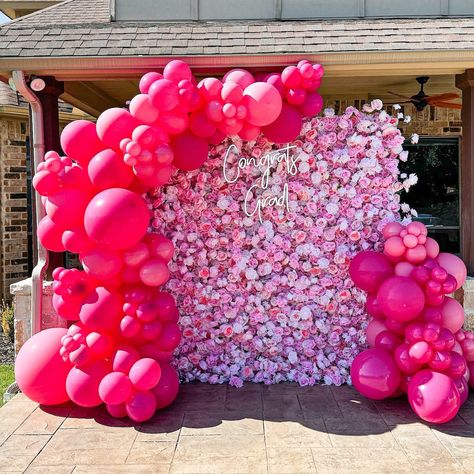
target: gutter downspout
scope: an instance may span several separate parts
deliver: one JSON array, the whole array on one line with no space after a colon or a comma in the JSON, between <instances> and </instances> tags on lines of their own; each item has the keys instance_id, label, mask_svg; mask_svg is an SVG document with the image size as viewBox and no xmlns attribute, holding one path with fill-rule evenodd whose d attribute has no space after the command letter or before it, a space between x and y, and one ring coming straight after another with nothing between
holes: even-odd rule
<instances>
[{"instance_id":1,"label":"gutter downspout","mask_svg":"<svg viewBox=\"0 0 474 474\"><path fill-rule=\"evenodd\" d=\"M35 171L39 163L43 162L45 152L44 131L43 112L41 103L39 99L27 85L23 71L12 71L13 82L17 91L23 96L30 105L31 110L33 167ZM48 252L39 241L35 235L36 240L37 258L37 263L32 272L31 281L31 336L41 331L43 282L45 273L48 266L49 258ZM34 204L36 227L45 215L45 210L40 195L35 191Z\"/></svg>"}]
</instances>

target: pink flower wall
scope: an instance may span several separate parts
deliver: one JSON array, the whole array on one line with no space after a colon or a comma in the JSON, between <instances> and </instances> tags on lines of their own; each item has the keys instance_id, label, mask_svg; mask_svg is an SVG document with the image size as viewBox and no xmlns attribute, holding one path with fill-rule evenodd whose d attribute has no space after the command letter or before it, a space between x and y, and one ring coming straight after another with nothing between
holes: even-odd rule
<instances>
[{"instance_id":1,"label":"pink flower wall","mask_svg":"<svg viewBox=\"0 0 474 474\"><path fill-rule=\"evenodd\" d=\"M169 184L150 197L154 212L153 227L173 240L176 247L175 257L170 266L172 275L167 287L177 298L183 337L177 357L177 366L183 379L214 383L228 382L239 387L245 380L269 384L294 380L303 386L321 382L339 385L348 381L351 362L365 345L364 329L368 318L364 310L365 294L353 286L348 274L349 260L355 253L367 249L382 250L381 229L385 223L399 218L400 202L398 191L410 184L399 182L398 162L407 156L402 149L403 138L397 128L397 121L381 110L366 114L349 107L340 117L326 110L326 116L305 122L300 139L292 143L286 159L268 161L268 153L279 147L269 145L262 137L246 144L236 140L213 147L207 162L198 172L178 172ZM233 143L238 148L238 157L228 155L227 168L228 182L224 179L223 166L227 149ZM261 214L245 215L245 203L250 214L260 202ZM267 188L262 187L262 176L269 176ZM375 100L371 110L382 106Z\"/></svg>"}]
</instances>

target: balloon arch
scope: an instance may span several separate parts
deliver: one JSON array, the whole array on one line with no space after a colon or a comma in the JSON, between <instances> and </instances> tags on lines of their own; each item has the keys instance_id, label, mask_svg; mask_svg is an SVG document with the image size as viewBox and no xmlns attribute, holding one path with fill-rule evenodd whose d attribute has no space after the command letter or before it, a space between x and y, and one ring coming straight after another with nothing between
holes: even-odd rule
<instances>
[{"instance_id":1,"label":"balloon arch","mask_svg":"<svg viewBox=\"0 0 474 474\"><path fill-rule=\"evenodd\" d=\"M46 329L27 341L16 358L16 378L22 391L33 400L49 406L71 400L79 406L91 407L105 403L110 415L144 421L174 400L180 387L177 372L169 363L181 339L177 308L173 295L160 289L170 278L168 265L175 251L172 242L161 234L149 233L150 211L143 194L168 183L174 169L195 170L207 160L210 144L218 144L231 135L250 142L261 134L274 143L289 143L300 134L303 117L314 117L322 108L322 97L317 93L323 74L323 66L304 60L277 73L255 76L243 69L232 69L221 80L209 77L197 83L185 61L169 61L162 74L153 71L144 75L139 84L140 93L131 100L129 109L113 108L102 113L96 123L82 120L71 123L62 131L61 144L66 156L50 151L38 168L32 183L41 196L47 213L36 230L41 244L50 251L77 253L84 270L58 268L53 271L54 287L53 305L59 316L71 322L68 329ZM355 387L368 397L383 398L407 391L412 407L421 417L438 423L452 418L467 395L468 361L474 361L474 335L461 329L465 314L455 301L445 296L464 283L466 267L453 255L441 254L423 225L390 223L385 229L385 253L363 252L354 258L349 271L356 285L369 293L366 310L374 318L367 327L367 339L374 347L356 356L351 373Z\"/></svg>"}]
</instances>

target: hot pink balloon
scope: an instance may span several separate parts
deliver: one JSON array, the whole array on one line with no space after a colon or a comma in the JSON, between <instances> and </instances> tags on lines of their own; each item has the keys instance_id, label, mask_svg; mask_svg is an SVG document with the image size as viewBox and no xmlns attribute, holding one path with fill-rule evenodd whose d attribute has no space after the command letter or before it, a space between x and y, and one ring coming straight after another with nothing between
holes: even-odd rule
<instances>
[{"instance_id":1,"label":"hot pink balloon","mask_svg":"<svg viewBox=\"0 0 474 474\"><path fill-rule=\"evenodd\" d=\"M239 137L243 139L243 140L250 141L255 140L259 135L261 131L260 127L254 126L247 123L244 123L243 127L242 128L239 132Z\"/></svg>"},{"instance_id":2,"label":"hot pink balloon","mask_svg":"<svg viewBox=\"0 0 474 474\"><path fill-rule=\"evenodd\" d=\"M164 69L163 74L164 78L174 82L178 83L182 80L191 80L193 77L191 70L188 64L181 60L173 60L168 62Z\"/></svg>"},{"instance_id":3,"label":"hot pink balloon","mask_svg":"<svg viewBox=\"0 0 474 474\"><path fill-rule=\"evenodd\" d=\"M352 382L355 388L363 395L371 399L383 399L392 396L400 385L401 379L400 371L395 363L392 355L383 349L373 348L361 352L354 360L350 370Z\"/></svg>"},{"instance_id":4,"label":"hot pink balloon","mask_svg":"<svg viewBox=\"0 0 474 474\"><path fill-rule=\"evenodd\" d=\"M170 273L167 265L165 261L160 258L154 258L145 262L140 268L139 272L140 278L143 283L148 286L155 287L160 286L167 282L170 276Z\"/></svg>"},{"instance_id":5,"label":"hot pink balloon","mask_svg":"<svg viewBox=\"0 0 474 474\"><path fill-rule=\"evenodd\" d=\"M215 133L216 129L215 123L211 122L204 111L198 111L193 113L190 117L190 129L192 133L198 137L206 138L211 136Z\"/></svg>"},{"instance_id":6,"label":"hot pink balloon","mask_svg":"<svg viewBox=\"0 0 474 474\"><path fill-rule=\"evenodd\" d=\"M370 293L375 293L384 280L393 275L393 266L386 256L380 253L372 251L364 251L357 254L352 260L350 264L349 271L350 276L356 286Z\"/></svg>"},{"instance_id":7,"label":"hot pink balloon","mask_svg":"<svg viewBox=\"0 0 474 474\"><path fill-rule=\"evenodd\" d=\"M181 340L182 336L181 330L177 324L172 322L167 322L163 327L161 333L157 339L156 344L160 350L165 351L171 351L175 349L179 344Z\"/></svg>"},{"instance_id":8,"label":"hot pink balloon","mask_svg":"<svg viewBox=\"0 0 474 474\"><path fill-rule=\"evenodd\" d=\"M67 402L69 398L66 388L66 378L73 365L68 360L64 361L60 355L61 339L67 334L67 330L63 328L53 328L44 330L34 335L23 344L16 358L15 365L15 379L20 389L27 397L36 402L45 405L55 405Z\"/></svg>"},{"instance_id":9,"label":"hot pink balloon","mask_svg":"<svg viewBox=\"0 0 474 474\"><path fill-rule=\"evenodd\" d=\"M167 363L160 363L161 371L161 376L159 382L152 390L156 400L156 409L162 409L171 404L176 399L179 389L179 378L176 370Z\"/></svg>"},{"instance_id":10,"label":"hot pink balloon","mask_svg":"<svg viewBox=\"0 0 474 474\"><path fill-rule=\"evenodd\" d=\"M142 264L148 259L150 255L150 251L148 245L144 242L139 242L123 252L123 256L124 262L127 266L134 267L138 267Z\"/></svg>"},{"instance_id":11,"label":"hot pink balloon","mask_svg":"<svg viewBox=\"0 0 474 474\"><path fill-rule=\"evenodd\" d=\"M53 195L48 197L45 206L46 212L49 218L56 224L64 228L72 228L82 225L84 216L85 210L90 200L90 196L85 192L78 189L62 189Z\"/></svg>"},{"instance_id":12,"label":"hot pink balloon","mask_svg":"<svg viewBox=\"0 0 474 474\"><path fill-rule=\"evenodd\" d=\"M100 140L94 123L86 120L77 120L68 124L61 133L61 147L67 156L74 160L83 166L87 166L90 159L100 151L106 148L106 145Z\"/></svg>"},{"instance_id":13,"label":"hot pink balloon","mask_svg":"<svg viewBox=\"0 0 474 474\"><path fill-rule=\"evenodd\" d=\"M390 352L394 352L397 347L402 343L402 339L396 334L389 330L387 330L379 333L376 337L374 346L381 349L384 349Z\"/></svg>"},{"instance_id":14,"label":"hot pink balloon","mask_svg":"<svg viewBox=\"0 0 474 474\"><path fill-rule=\"evenodd\" d=\"M291 142L297 138L301 131L302 123L302 118L300 112L294 107L286 103L283 103L279 116L271 123L261 129L262 133L271 141L277 143L287 143Z\"/></svg>"},{"instance_id":15,"label":"hot pink balloon","mask_svg":"<svg viewBox=\"0 0 474 474\"><path fill-rule=\"evenodd\" d=\"M366 310L370 316L374 318L383 320L385 317L378 303L375 295L371 294L370 293L367 297L366 304Z\"/></svg>"},{"instance_id":16,"label":"hot pink balloon","mask_svg":"<svg viewBox=\"0 0 474 474\"><path fill-rule=\"evenodd\" d=\"M455 277L457 282L457 286L456 289L459 289L464 283L466 279L467 275L467 269L464 263L460 258L453 254L445 253L440 253L437 258L437 261L447 272Z\"/></svg>"},{"instance_id":17,"label":"hot pink balloon","mask_svg":"<svg viewBox=\"0 0 474 474\"><path fill-rule=\"evenodd\" d=\"M117 418L122 418L127 417L127 414L125 404L122 404L118 405L106 405L106 409L107 411L112 417Z\"/></svg>"},{"instance_id":18,"label":"hot pink balloon","mask_svg":"<svg viewBox=\"0 0 474 474\"><path fill-rule=\"evenodd\" d=\"M286 96L287 89L285 85L283 83L281 78L281 74L277 73L273 73L266 77L265 83L266 82L267 82L275 87L283 98L287 97Z\"/></svg>"},{"instance_id":19,"label":"hot pink balloon","mask_svg":"<svg viewBox=\"0 0 474 474\"><path fill-rule=\"evenodd\" d=\"M216 99L220 99L220 93L223 87L222 82L215 78L210 77L202 80L197 86L200 94L206 102L209 102Z\"/></svg>"},{"instance_id":20,"label":"hot pink balloon","mask_svg":"<svg viewBox=\"0 0 474 474\"><path fill-rule=\"evenodd\" d=\"M107 335L96 332L90 332L86 337L87 346L91 349L95 356L102 358L108 358L111 354L113 346L113 341L111 337Z\"/></svg>"},{"instance_id":21,"label":"hot pink balloon","mask_svg":"<svg viewBox=\"0 0 474 474\"><path fill-rule=\"evenodd\" d=\"M299 112L305 117L313 117L317 115L321 110L323 106L323 99L320 94L316 92L312 92L306 95L306 99L299 107Z\"/></svg>"},{"instance_id":22,"label":"hot pink balloon","mask_svg":"<svg viewBox=\"0 0 474 474\"><path fill-rule=\"evenodd\" d=\"M282 99L277 89L270 84L263 82L257 82L245 87L244 94L243 105L247 106L247 115L246 120L251 124L257 126L265 126L275 121L279 116L282 109Z\"/></svg>"},{"instance_id":23,"label":"hot pink balloon","mask_svg":"<svg viewBox=\"0 0 474 474\"><path fill-rule=\"evenodd\" d=\"M123 249L134 245L144 237L148 226L150 216L147 205L144 199L135 193L128 190L117 188L111 188L96 195L91 201L87 207L84 218L85 229L89 237L98 243L109 246L115 249Z\"/></svg>"},{"instance_id":24,"label":"hot pink balloon","mask_svg":"<svg viewBox=\"0 0 474 474\"><path fill-rule=\"evenodd\" d=\"M135 388L141 390L149 390L156 386L160 379L161 375L161 369L159 364L153 358L142 358L133 364L130 370L129 376Z\"/></svg>"},{"instance_id":25,"label":"hot pink balloon","mask_svg":"<svg viewBox=\"0 0 474 474\"><path fill-rule=\"evenodd\" d=\"M178 317L178 313L176 303L174 297L170 293L164 292L160 292L155 295L154 302L159 319L164 322L169 321L177 322Z\"/></svg>"},{"instance_id":26,"label":"hot pink balloon","mask_svg":"<svg viewBox=\"0 0 474 474\"><path fill-rule=\"evenodd\" d=\"M160 234L153 233L149 234L145 237L145 241L149 248L150 252L154 257L158 257L162 258L165 262L169 262L173 256L174 252L174 246L171 240Z\"/></svg>"},{"instance_id":27,"label":"hot pink balloon","mask_svg":"<svg viewBox=\"0 0 474 474\"><path fill-rule=\"evenodd\" d=\"M288 66L283 70L281 75L283 84L289 88L296 88L300 86L302 78L300 70L294 66Z\"/></svg>"},{"instance_id":28,"label":"hot pink balloon","mask_svg":"<svg viewBox=\"0 0 474 474\"><path fill-rule=\"evenodd\" d=\"M134 363L140 359L140 355L138 351L134 347L130 346L122 346L117 349L112 358L113 370L115 371L122 372L127 375Z\"/></svg>"},{"instance_id":29,"label":"hot pink balloon","mask_svg":"<svg viewBox=\"0 0 474 474\"><path fill-rule=\"evenodd\" d=\"M151 72L144 74L140 80L139 85L139 89L142 94L147 94L152 84L158 80L163 78L163 75L157 72Z\"/></svg>"},{"instance_id":30,"label":"hot pink balloon","mask_svg":"<svg viewBox=\"0 0 474 474\"><path fill-rule=\"evenodd\" d=\"M101 381L111 370L109 362L99 360L82 367L76 367L72 368L67 377L66 382L66 390L71 400L78 405L84 407L92 407L100 405L102 401L99 395L99 386Z\"/></svg>"},{"instance_id":31,"label":"hot pink balloon","mask_svg":"<svg viewBox=\"0 0 474 474\"><path fill-rule=\"evenodd\" d=\"M366 336L367 342L369 346L374 347L377 336L382 332L387 330L387 328L384 323L380 320L376 319L372 319L367 326L366 331Z\"/></svg>"},{"instance_id":32,"label":"hot pink balloon","mask_svg":"<svg viewBox=\"0 0 474 474\"><path fill-rule=\"evenodd\" d=\"M161 114L158 123L163 128L166 133L173 135L178 135L186 131L189 125L189 119L187 114L179 112L171 111L169 112L165 112Z\"/></svg>"},{"instance_id":33,"label":"hot pink balloon","mask_svg":"<svg viewBox=\"0 0 474 474\"><path fill-rule=\"evenodd\" d=\"M203 139L195 136L189 133L184 133L175 137L172 142L172 147L174 154L173 164L179 169L189 171L199 168L208 158L209 147L207 142Z\"/></svg>"},{"instance_id":34,"label":"hot pink balloon","mask_svg":"<svg viewBox=\"0 0 474 474\"><path fill-rule=\"evenodd\" d=\"M94 244L89 238L85 232L84 228L82 227L76 227L66 231L62 235L62 243L65 249L70 252L76 253L80 253L88 251Z\"/></svg>"},{"instance_id":35,"label":"hot pink balloon","mask_svg":"<svg viewBox=\"0 0 474 474\"><path fill-rule=\"evenodd\" d=\"M223 80L224 83L234 83L239 85L243 90L255 82L255 78L253 76L248 70L236 68L229 71L224 75Z\"/></svg>"},{"instance_id":36,"label":"hot pink balloon","mask_svg":"<svg viewBox=\"0 0 474 474\"><path fill-rule=\"evenodd\" d=\"M103 112L99 117L96 125L97 129L97 133L101 141L111 148L118 149L121 141L124 138L131 137L134 128L140 124L137 121L127 110L120 108L112 108Z\"/></svg>"},{"instance_id":37,"label":"hot pink balloon","mask_svg":"<svg viewBox=\"0 0 474 474\"><path fill-rule=\"evenodd\" d=\"M105 280L112 278L119 274L123 266L123 259L118 251L105 247L94 247L89 250L81 254L80 259L84 269L89 275Z\"/></svg>"},{"instance_id":38,"label":"hot pink balloon","mask_svg":"<svg viewBox=\"0 0 474 474\"><path fill-rule=\"evenodd\" d=\"M153 105L150 98L147 94L137 94L131 101L129 107L130 112L133 117L138 120L147 124L153 124L157 120L159 116L159 112L158 108Z\"/></svg>"},{"instance_id":39,"label":"hot pink balloon","mask_svg":"<svg viewBox=\"0 0 474 474\"><path fill-rule=\"evenodd\" d=\"M221 92L221 97L224 102L235 104L239 104L243 98L243 88L239 84L232 82L228 82L223 85Z\"/></svg>"},{"instance_id":40,"label":"hot pink balloon","mask_svg":"<svg viewBox=\"0 0 474 474\"><path fill-rule=\"evenodd\" d=\"M121 404L128 400L132 394L133 388L132 382L128 376L121 372L111 372L104 377L100 382L98 390L101 399L105 404L117 405Z\"/></svg>"},{"instance_id":41,"label":"hot pink balloon","mask_svg":"<svg viewBox=\"0 0 474 474\"><path fill-rule=\"evenodd\" d=\"M131 168L124 163L122 154L112 149L108 149L100 152L91 159L88 166L88 174L92 183L100 189L103 190L111 188L126 188L132 183L134 176Z\"/></svg>"},{"instance_id":42,"label":"hot pink balloon","mask_svg":"<svg viewBox=\"0 0 474 474\"><path fill-rule=\"evenodd\" d=\"M377 293L377 299L381 308L385 315L399 321L409 321L417 317L423 310L425 302L425 297L422 290L411 278L405 277L394 276L385 280L380 286Z\"/></svg>"},{"instance_id":43,"label":"hot pink balloon","mask_svg":"<svg viewBox=\"0 0 474 474\"><path fill-rule=\"evenodd\" d=\"M395 350L394 355L394 359L398 367L403 373L411 375L420 370L421 366L417 363L410 357L409 352L410 346L405 343L398 346Z\"/></svg>"},{"instance_id":44,"label":"hot pink balloon","mask_svg":"<svg viewBox=\"0 0 474 474\"><path fill-rule=\"evenodd\" d=\"M161 79L154 82L150 87L148 93L152 104L160 111L165 112L169 112L177 106L179 102L178 88L176 84L166 79Z\"/></svg>"},{"instance_id":45,"label":"hot pink balloon","mask_svg":"<svg viewBox=\"0 0 474 474\"><path fill-rule=\"evenodd\" d=\"M64 229L59 226L52 221L48 216L45 216L40 222L37 228L37 235L39 240L43 246L47 249L51 251L58 252L62 252L65 250L64 246L62 242L62 236Z\"/></svg>"},{"instance_id":46,"label":"hot pink balloon","mask_svg":"<svg viewBox=\"0 0 474 474\"><path fill-rule=\"evenodd\" d=\"M466 401L469 395L469 387L467 382L464 377L460 377L460 378L454 380L455 385L459 392L460 396L460 402L462 406Z\"/></svg>"},{"instance_id":47,"label":"hot pink balloon","mask_svg":"<svg viewBox=\"0 0 474 474\"><path fill-rule=\"evenodd\" d=\"M82 323L90 330L101 332L115 329L119 323L122 313L122 301L119 293L110 290L103 287L96 287L84 300L79 315Z\"/></svg>"},{"instance_id":48,"label":"hot pink balloon","mask_svg":"<svg viewBox=\"0 0 474 474\"><path fill-rule=\"evenodd\" d=\"M156 410L157 403L154 395L149 391L135 391L131 397L126 403L126 410L127 414L133 421L138 422L144 422L152 417Z\"/></svg>"},{"instance_id":49,"label":"hot pink balloon","mask_svg":"<svg viewBox=\"0 0 474 474\"><path fill-rule=\"evenodd\" d=\"M42 196L49 196L54 194L60 190L61 184L60 178L57 174L44 170L38 170L35 174L32 182L33 186L38 193Z\"/></svg>"},{"instance_id":50,"label":"hot pink balloon","mask_svg":"<svg viewBox=\"0 0 474 474\"><path fill-rule=\"evenodd\" d=\"M419 372L412 378L408 385L408 399L412 408L417 415L424 420L431 423L446 423L455 417L461 405L460 396L458 389L452 379L446 375L441 373L426 369Z\"/></svg>"}]
</instances>

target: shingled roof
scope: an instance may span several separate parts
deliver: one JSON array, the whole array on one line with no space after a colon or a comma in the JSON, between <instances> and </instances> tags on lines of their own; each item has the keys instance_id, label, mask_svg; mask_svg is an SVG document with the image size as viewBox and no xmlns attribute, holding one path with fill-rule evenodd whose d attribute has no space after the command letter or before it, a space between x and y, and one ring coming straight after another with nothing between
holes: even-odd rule
<instances>
[{"instance_id":1,"label":"shingled roof","mask_svg":"<svg viewBox=\"0 0 474 474\"><path fill-rule=\"evenodd\" d=\"M68 0L62 3L37 12L14 21L0 28L0 57L58 57L96 56L103 57L126 56L158 56L296 54L343 52L455 50L474 50L474 18L408 19L296 21L187 22L178 23L116 22L110 21L109 0Z\"/></svg>"}]
</instances>

